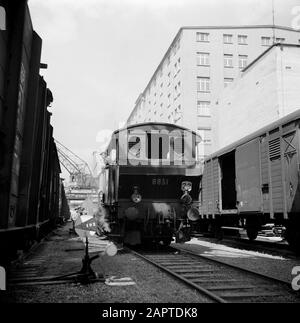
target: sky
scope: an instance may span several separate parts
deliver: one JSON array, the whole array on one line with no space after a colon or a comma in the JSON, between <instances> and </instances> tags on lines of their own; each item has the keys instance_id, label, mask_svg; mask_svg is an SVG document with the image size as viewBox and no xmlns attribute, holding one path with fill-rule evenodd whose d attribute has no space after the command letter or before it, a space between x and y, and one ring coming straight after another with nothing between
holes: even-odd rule
<instances>
[{"instance_id":1,"label":"sky","mask_svg":"<svg viewBox=\"0 0 300 323\"><path fill-rule=\"evenodd\" d=\"M143 91L181 26L272 24L272 0L70 0L28 0L34 29L43 40L42 62L48 64L48 69L41 72L53 94L54 102L49 110L53 113L51 122L54 128L54 137L89 163L92 161L92 151L102 151L110 133L124 123L129 115L139 94ZM300 24L300 0L274 0L275 24L291 27Z\"/></svg>"}]
</instances>

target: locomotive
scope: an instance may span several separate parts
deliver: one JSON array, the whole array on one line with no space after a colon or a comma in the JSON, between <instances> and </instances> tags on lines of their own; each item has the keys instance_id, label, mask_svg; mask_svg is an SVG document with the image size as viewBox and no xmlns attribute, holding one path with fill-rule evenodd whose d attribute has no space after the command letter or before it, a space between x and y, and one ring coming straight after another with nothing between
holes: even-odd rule
<instances>
[{"instance_id":1,"label":"locomotive","mask_svg":"<svg viewBox=\"0 0 300 323\"><path fill-rule=\"evenodd\" d=\"M249 240L255 240L263 224L272 223L286 227L286 239L294 250L299 251L300 246L300 135L300 109L247 136L205 158L199 198L200 210L199 231L211 231L220 237L221 227L225 225L246 228Z\"/></svg>"},{"instance_id":2,"label":"locomotive","mask_svg":"<svg viewBox=\"0 0 300 323\"><path fill-rule=\"evenodd\" d=\"M197 158L197 147L202 138L190 130L176 125L165 123L140 123L118 130L113 133L109 144L104 154L105 166L100 176L100 200L106 211L111 230L109 236L116 241L131 245L137 245L158 244L169 245L175 234L177 241L186 241L190 239L191 223L199 219L198 202L201 168Z\"/></svg>"}]
</instances>

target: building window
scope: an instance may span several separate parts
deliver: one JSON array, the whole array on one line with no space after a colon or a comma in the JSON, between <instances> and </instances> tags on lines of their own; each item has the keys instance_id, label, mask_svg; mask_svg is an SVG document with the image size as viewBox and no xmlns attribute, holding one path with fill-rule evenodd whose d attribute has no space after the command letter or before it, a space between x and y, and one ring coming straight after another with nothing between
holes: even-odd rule
<instances>
[{"instance_id":1,"label":"building window","mask_svg":"<svg viewBox=\"0 0 300 323\"><path fill-rule=\"evenodd\" d=\"M210 62L209 64L209 53L205 53L199 52L197 54L197 65L205 66L209 66Z\"/></svg>"},{"instance_id":2,"label":"building window","mask_svg":"<svg viewBox=\"0 0 300 323\"><path fill-rule=\"evenodd\" d=\"M247 62L248 56L246 55L239 55L239 68L241 68L241 69L246 67L247 66Z\"/></svg>"},{"instance_id":3,"label":"building window","mask_svg":"<svg viewBox=\"0 0 300 323\"><path fill-rule=\"evenodd\" d=\"M178 69L178 73L180 70L180 66L181 60L182 59L178 58L177 63Z\"/></svg>"},{"instance_id":4,"label":"building window","mask_svg":"<svg viewBox=\"0 0 300 323\"><path fill-rule=\"evenodd\" d=\"M0 30L6 30L6 13L4 7L0 6Z\"/></svg>"},{"instance_id":5,"label":"building window","mask_svg":"<svg viewBox=\"0 0 300 323\"><path fill-rule=\"evenodd\" d=\"M261 37L261 44L264 46L269 46L271 42L271 38L269 37Z\"/></svg>"},{"instance_id":6,"label":"building window","mask_svg":"<svg viewBox=\"0 0 300 323\"><path fill-rule=\"evenodd\" d=\"M285 42L285 38L276 38L276 43L284 43Z\"/></svg>"},{"instance_id":7,"label":"building window","mask_svg":"<svg viewBox=\"0 0 300 323\"><path fill-rule=\"evenodd\" d=\"M175 56L180 47L179 41L177 41L174 45L172 49L173 53L173 56Z\"/></svg>"},{"instance_id":8,"label":"building window","mask_svg":"<svg viewBox=\"0 0 300 323\"><path fill-rule=\"evenodd\" d=\"M167 59L167 65L171 64L170 63L170 56L168 56Z\"/></svg>"},{"instance_id":9,"label":"building window","mask_svg":"<svg viewBox=\"0 0 300 323\"><path fill-rule=\"evenodd\" d=\"M181 82L179 81L177 85L176 93L177 97L179 97L181 93Z\"/></svg>"},{"instance_id":10,"label":"building window","mask_svg":"<svg viewBox=\"0 0 300 323\"><path fill-rule=\"evenodd\" d=\"M202 101L198 100L197 103L197 114L200 116L209 116L211 115L210 106L210 102L208 101Z\"/></svg>"},{"instance_id":11,"label":"building window","mask_svg":"<svg viewBox=\"0 0 300 323\"><path fill-rule=\"evenodd\" d=\"M233 55L229 54L224 54L224 67L233 67Z\"/></svg>"},{"instance_id":12,"label":"building window","mask_svg":"<svg viewBox=\"0 0 300 323\"><path fill-rule=\"evenodd\" d=\"M238 35L238 44L242 44L243 45L247 44L247 36L245 35Z\"/></svg>"},{"instance_id":13,"label":"building window","mask_svg":"<svg viewBox=\"0 0 300 323\"><path fill-rule=\"evenodd\" d=\"M200 42L209 42L209 33L197 32L196 36L196 40Z\"/></svg>"},{"instance_id":14,"label":"building window","mask_svg":"<svg viewBox=\"0 0 300 323\"><path fill-rule=\"evenodd\" d=\"M233 43L233 38L232 34L223 34L223 41L225 44L229 44Z\"/></svg>"},{"instance_id":15,"label":"building window","mask_svg":"<svg viewBox=\"0 0 300 323\"><path fill-rule=\"evenodd\" d=\"M197 77L197 91L200 92L209 92L210 90L210 78L206 77Z\"/></svg>"},{"instance_id":16,"label":"building window","mask_svg":"<svg viewBox=\"0 0 300 323\"><path fill-rule=\"evenodd\" d=\"M175 108L174 113L175 118L179 119L177 118L180 117L181 119L182 114L181 109L181 105L179 105L177 106L179 107Z\"/></svg>"},{"instance_id":17,"label":"building window","mask_svg":"<svg viewBox=\"0 0 300 323\"><path fill-rule=\"evenodd\" d=\"M211 129L209 128L204 128L198 127L198 131L197 132L200 136L202 139L202 143L207 144L211 143Z\"/></svg>"},{"instance_id":18,"label":"building window","mask_svg":"<svg viewBox=\"0 0 300 323\"><path fill-rule=\"evenodd\" d=\"M224 78L224 86L225 88L230 84L232 83L234 79L232 78Z\"/></svg>"}]
</instances>

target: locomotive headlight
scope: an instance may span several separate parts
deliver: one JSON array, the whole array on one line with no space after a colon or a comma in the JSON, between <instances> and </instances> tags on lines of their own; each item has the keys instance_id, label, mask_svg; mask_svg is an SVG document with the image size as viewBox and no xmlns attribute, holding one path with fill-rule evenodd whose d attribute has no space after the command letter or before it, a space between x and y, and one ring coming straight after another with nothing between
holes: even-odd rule
<instances>
[{"instance_id":1,"label":"locomotive headlight","mask_svg":"<svg viewBox=\"0 0 300 323\"><path fill-rule=\"evenodd\" d=\"M181 184L181 190L184 192L190 192L192 189L192 183L188 181L183 181Z\"/></svg>"},{"instance_id":2,"label":"locomotive headlight","mask_svg":"<svg viewBox=\"0 0 300 323\"><path fill-rule=\"evenodd\" d=\"M141 202L142 198L141 193L140 195L138 186L134 186L133 189L134 191L132 195L131 194L131 198L134 203L138 203Z\"/></svg>"},{"instance_id":3,"label":"locomotive headlight","mask_svg":"<svg viewBox=\"0 0 300 323\"><path fill-rule=\"evenodd\" d=\"M192 202L192 197L188 194L187 190L181 197L181 199L180 197L182 203L186 205L190 205Z\"/></svg>"}]
</instances>

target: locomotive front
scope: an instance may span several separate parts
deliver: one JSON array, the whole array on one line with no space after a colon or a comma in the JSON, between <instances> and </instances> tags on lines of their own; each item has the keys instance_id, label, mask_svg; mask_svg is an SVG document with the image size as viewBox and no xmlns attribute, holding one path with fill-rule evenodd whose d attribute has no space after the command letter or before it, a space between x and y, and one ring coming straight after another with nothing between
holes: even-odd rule
<instances>
[{"instance_id":1,"label":"locomotive front","mask_svg":"<svg viewBox=\"0 0 300 323\"><path fill-rule=\"evenodd\" d=\"M185 241L189 240L190 221L195 221L199 219L198 202L200 175L200 167L196 159L196 148L201 139L190 130L172 125L154 123L156 124L143 124L132 126L114 133L106 154L106 165L101 175L102 201L107 211L111 230L110 236L130 245L159 243L167 245L172 241L174 233L178 241Z\"/></svg>"}]
</instances>

